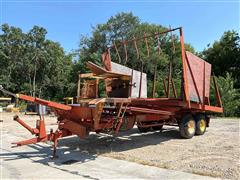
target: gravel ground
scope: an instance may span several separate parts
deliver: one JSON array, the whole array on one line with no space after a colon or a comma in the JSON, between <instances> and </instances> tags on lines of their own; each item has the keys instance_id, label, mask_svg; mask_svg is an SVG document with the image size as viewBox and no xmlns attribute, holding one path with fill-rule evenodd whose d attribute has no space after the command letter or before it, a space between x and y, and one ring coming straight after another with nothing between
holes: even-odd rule
<instances>
[{"instance_id":1,"label":"gravel ground","mask_svg":"<svg viewBox=\"0 0 240 180\"><path fill-rule=\"evenodd\" d=\"M203 136L195 136L191 139L181 139L177 127L164 126L163 131L161 132L157 131L140 134L136 128L126 132L121 132L119 136L115 138L110 136L99 134L91 134L87 139L81 140L77 137L64 138L60 141L59 146L66 146L72 149L79 149L79 151L86 151L93 155L97 155L111 157L124 160L136 162L142 164L197 174L215 177L233 179L240 179L240 132L239 119L213 118L212 117L210 125L206 132ZM0 120L2 120L3 127L2 131L8 132L20 138L14 141L16 141L31 137L28 132L12 120L13 114L11 113L0 113ZM55 128L56 117L45 116L47 129ZM30 124L35 126L35 121L39 116L33 116L20 114L20 117Z\"/></svg>"}]
</instances>

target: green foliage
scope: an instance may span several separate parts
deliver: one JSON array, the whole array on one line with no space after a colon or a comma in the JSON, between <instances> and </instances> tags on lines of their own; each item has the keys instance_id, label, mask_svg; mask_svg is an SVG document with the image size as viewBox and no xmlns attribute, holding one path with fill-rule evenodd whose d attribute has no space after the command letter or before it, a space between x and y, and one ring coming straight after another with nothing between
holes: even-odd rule
<instances>
[{"instance_id":1,"label":"green foliage","mask_svg":"<svg viewBox=\"0 0 240 180\"><path fill-rule=\"evenodd\" d=\"M235 88L240 88L240 39L239 34L235 31L226 31L228 32L224 32L223 36L221 37L219 41L215 41L212 46L208 45L208 48L203 51L202 53L202 57L212 64L213 71L216 76L225 76L227 72L232 74L232 76L235 80L234 85Z\"/></svg>"},{"instance_id":2,"label":"green foliage","mask_svg":"<svg viewBox=\"0 0 240 180\"><path fill-rule=\"evenodd\" d=\"M43 98L60 99L71 92L71 86L69 86L69 82L71 82L69 75L72 70L72 57L69 55L65 55L64 51L60 44L47 39L46 38L47 30L41 27L35 26L28 32L24 34L20 28L10 26L6 24L1 25L0 44L0 65L1 69L0 74L0 83L7 89L16 93L22 92L34 96L36 95Z\"/></svg>"},{"instance_id":3,"label":"green foliage","mask_svg":"<svg viewBox=\"0 0 240 180\"><path fill-rule=\"evenodd\" d=\"M230 117L236 116L240 117L240 103L239 99L240 97L240 93L239 89L235 89L234 86L234 80L228 72L226 75L226 77L219 76L218 78L216 77L215 76L217 83L219 89L223 105L224 111L224 116L232 116ZM211 102L214 102L215 98L215 94L213 93L214 91L212 90L211 98ZM212 89L214 88L212 87L211 87Z\"/></svg>"}]
</instances>

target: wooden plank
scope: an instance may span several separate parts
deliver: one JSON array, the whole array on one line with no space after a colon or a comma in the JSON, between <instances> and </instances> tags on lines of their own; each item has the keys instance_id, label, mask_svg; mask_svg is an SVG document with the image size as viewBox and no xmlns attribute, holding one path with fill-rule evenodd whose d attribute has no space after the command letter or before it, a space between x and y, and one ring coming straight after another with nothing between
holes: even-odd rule
<instances>
[{"instance_id":1,"label":"wooden plank","mask_svg":"<svg viewBox=\"0 0 240 180\"><path fill-rule=\"evenodd\" d=\"M87 62L87 67L97 76L108 78L118 78L124 80L130 80L131 76L126 74L117 73L110 71L108 71L101 67L91 62Z\"/></svg>"},{"instance_id":2,"label":"wooden plank","mask_svg":"<svg viewBox=\"0 0 240 180\"><path fill-rule=\"evenodd\" d=\"M102 103L106 103L104 102L109 103L130 103L131 101L131 99L129 98L98 98L96 99L90 100L88 103L92 105L93 105L97 104L101 102Z\"/></svg>"},{"instance_id":3,"label":"wooden plank","mask_svg":"<svg viewBox=\"0 0 240 180\"><path fill-rule=\"evenodd\" d=\"M104 102L113 103L130 103L131 101L131 99L129 98L106 98L106 101Z\"/></svg>"},{"instance_id":4,"label":"wooden plank","mask_svg":"<svg viewBox=\"0 0 240 180\"><path fill-rule=\"evenodd\" d=\"M95 104L106 102L106 98L98 98L94 99L88 102L89 105L97 105Z\"/></svg>"},{"instance_id":5,"label":"wooden plank","mask_svg":"<svg viewBox=\"0 0 240 180\"><path fill-rule=\"evenodd\" d=\"M79 77L83 78L95 76L94 75L93 73L86 73L84 74L79 74Z\"/></svg>"}]
</instances>

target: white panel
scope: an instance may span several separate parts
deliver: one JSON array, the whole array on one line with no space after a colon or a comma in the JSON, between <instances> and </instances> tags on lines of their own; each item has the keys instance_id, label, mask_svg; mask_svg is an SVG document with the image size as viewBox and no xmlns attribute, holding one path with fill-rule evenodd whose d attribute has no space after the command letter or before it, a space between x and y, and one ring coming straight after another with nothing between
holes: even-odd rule
<instances>
[{"instance_id":1,"label":"white panel","mask_svg":"<svg viewBox=\"0 0 240 180\"><path fill-rule=\"evenodd\" d=\"M139 71L133 70L133 84L136 83L136 87L132 86L132 93L131 97L139 97L139 93L140 83L141 72ZM112 71L113 72L115 72L130 75L132 74L132 69L122 65L112 62L111 61ZM143 73L142 75L142 79L141 96L142 98L146 98L147 96L147 77L146 73Z\"/></svg>"}]
</instances>

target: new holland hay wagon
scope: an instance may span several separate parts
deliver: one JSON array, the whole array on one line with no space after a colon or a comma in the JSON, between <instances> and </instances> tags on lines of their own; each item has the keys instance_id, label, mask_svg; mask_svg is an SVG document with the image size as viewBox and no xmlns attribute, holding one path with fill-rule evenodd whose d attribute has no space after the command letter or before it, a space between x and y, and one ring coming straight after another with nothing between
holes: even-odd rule
<instances>
[{"instance_id":1,"label":"new holland hay wagon","mask_svg":"<svg viewBox=\"0 0 240 180\"><path fill-rule=\"evenodd\" d=\"M54 156L56 153L56 149L59 138L73 135L77 135L81 138L87 137L89 132L104 133L115 135L120 131L128 130L132 128L136 125L141 133L153 130L161 130L164 125L178 125L181 137L186 138L191 138L195 135L203 135L210 122L209 113L222 113L223 111L220 95L214 77L211 78L211 65L190 52L185 51L182 28L181 27L150 35L145 35L142 37L129 40L114 42L112 46L108 47L107 51L102 54L102 67L88 61L87 66L91 72L84 74L79 74L77 97L76 103L67 105L41 99L21 94L13 94L1 88L3 92L8 93L20 99L51 107L57 116L58 126L57 131L46 132L43 114L40 113L40 120L37 121L36 128L29 127L20 117L15 116L14 119L33 134L35 138L13 143L18 146L48 141L54 142L53 150ZM181 55L181 83L179 91L176 88L172 74L174 71L172 64L175 59L170 59L168 69L167 78L163 80L164 90L164 97L158 98L155 97L156 92L160 91L156 86L156 81L158 74L157 65L154 66L154 78L152 87L152 98L147 97L147 74L144 73L144 63L141 59L139 50L140 43L143 43L146 50L146 56L149 57L150 51L149 45L150 41L156 42L155 54L161 55L161 37L171 32L179 33L179 48ZM135 47L136 56L141 65L140 71L135 70L111 61L111 56L112 52L121 62L123 58L125 63L129 61L127 48L130 43ZM210 83L213 83L216 104L210 105ZM105 86L105 97L99 97L99 85L102 81ZM173 42L172 52L174 56L176 46ZM124 53L124 57L120 56Z\"/></svg>"}]
</instances>

